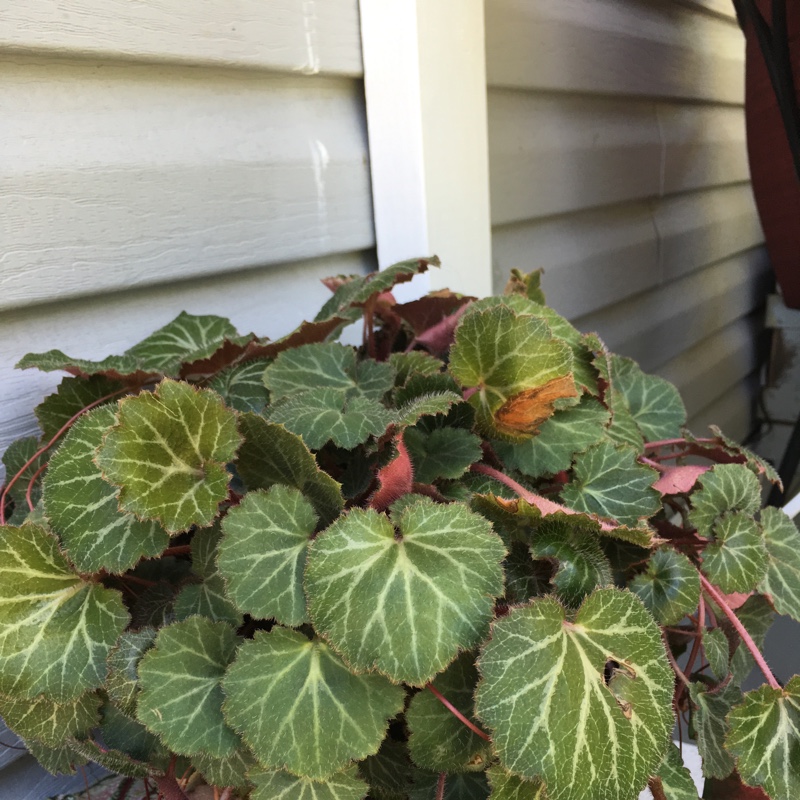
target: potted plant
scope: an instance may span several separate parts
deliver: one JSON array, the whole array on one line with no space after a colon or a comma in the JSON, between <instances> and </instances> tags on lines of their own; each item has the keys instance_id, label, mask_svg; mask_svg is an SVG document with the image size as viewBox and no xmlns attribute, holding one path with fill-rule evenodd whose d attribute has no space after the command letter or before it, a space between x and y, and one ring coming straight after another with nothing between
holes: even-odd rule
<instances>
[{"instance_id":1,"label":"potted plant","mask_svg":"<svg viewBox=\"0 0 800 800\"><path fill-rule=\"evenodd\" d=\"M400 305L391 288L437 262L420 258L372 275L330 278L333 295L314 320L275 342L237 333L224 318L183 315L122 355L91 363L56 351L25 356L19 365L71 374L36 409L43 436L15 442L4 455L7 479L0 506L0 713L47 769L63 772L88 759L157 787L164 799L183 798L199 776L224 798L288 798L633 800L647 784L658 800L698 796L671 736L677 713L688 720L703 758L709 796L742 797L751 785L775 800L796 799L800 782L800 677L780 686L759 651L774 611L800 617L800 534L776 508L761 509L760 482L777 479L769 466L716 430L700 439L684 430L685 412L675 387L607 350L596 334L583 335L543 303L536 274L513 273L505 296L480 300L443 291ZM357 349L335 341L344 325L362 323L365 342ZM766 685L743 695L740 685L755 663Z\"/></svg>"}]
</instances>

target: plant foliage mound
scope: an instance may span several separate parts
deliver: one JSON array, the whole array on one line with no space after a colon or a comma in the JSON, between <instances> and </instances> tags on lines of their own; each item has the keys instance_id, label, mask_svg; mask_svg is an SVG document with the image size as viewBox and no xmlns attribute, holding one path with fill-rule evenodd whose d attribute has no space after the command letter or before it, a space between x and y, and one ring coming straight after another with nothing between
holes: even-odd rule
<instances>
[{"instance_id":1,"label":"plant foliage mound","mask_svg":"<svg viewBox=\"0 0 800 800\"><path fill-rule=\"evenodd\" d=\"M94 363L55 351L25 356L20 365L70 374L35 410L43 435L16 441L3 456L7 478L0 503L0 714L48 770L66 772L89 760L145 782L171 800L203 781L228 798L303 800L634 800L648 784L657 800L698 797L672 738L677 715L684 717L703 757L707 797L752 797L752 786L773 800L800 798L800 677L781 687L758 652L775 612L800 619L800 533L778 509L761 507L762 484L778 479L770 467L715 429L701 439L684 430L685 412L676 388L607 350L596 334L584 335L543 303L537 274L513 273L505 296L480 300L443 291L401 305L391 289L436 261L407 261L375 275L331 278L332 296L316 318L276 342L238 333L226 319L184 314L123 354ZM352 322L364 328L360 348L336 341ZM756 664L767 683L745 694L740 686Z\"/></svg>"}]
</instances>

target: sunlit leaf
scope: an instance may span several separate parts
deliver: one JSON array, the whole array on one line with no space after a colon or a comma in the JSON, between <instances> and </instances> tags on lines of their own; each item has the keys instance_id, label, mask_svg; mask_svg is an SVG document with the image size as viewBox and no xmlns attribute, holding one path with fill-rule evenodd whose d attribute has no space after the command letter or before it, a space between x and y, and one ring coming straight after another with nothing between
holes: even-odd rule
<instances>
[{"instance_id":1,"label":"sunlit leaf","mask_svg":"<svg viewBox=\"0 0 800 800\"><path fill-rule=\"evenodd\" d=\"M385 735L389 719L403 708L404 692L380 675L354 675L322 640L310 640L297 631L276 627L268 633L257 631L254 639L244 643L223 682L226 697L225 714L229 723L240 732L260 763L267 768L282 769L316 780L327 779L354 759L358 760L376 752Z\"/></svg>"},{"instance_id":2,"label":"sunlit leaf","mask_svg":"<svg viewBox=\"0 0 800 800\"><path fill-rule=\"evenodd\" d=\"M403 426L413 425L423 417L443 414L449 411L453 404L461 402L462 398L454 392L436 392L427 395L423 395L412 400L400 407L396 413L396 424Z\"/></svg>"},{"instance_id":3,"label":"sunlit leaf","mask_svg":"<svg viewBox=\"0 0 800 800\"><path fill-rule=\"evenodd\" d=\"M734 708L729 715L730 732L726 741L726 747L736 757L738 771L747 784L761 786L772 800L795 800L800 794L800 677L794 676L782 690L765 686L747 693L742 704Z\"/></svg>"},{"instance_id":4,"label":"sunlit leaf","mask_svg":"<svg viewBox=\"0 0 800 800\"><path fill-rule=\"evenodd\" d=\"M686 556L669 547L662 547L650 556L645 571L635 576L630 584L630 588L641 600L657 621L663 625L675 625L687 614L692 612L697 608L700 594L700 583L697 570Z\"/></svg>"},{"instance_id":5,"label":"sunlit leaf","mask_svg":"<svg viewBox=\"0 0 800 800\"><path fill-rule=\"evenodd\" d=\"M0 526L0 692L32 699L41 693L61 704L76 699L87 690L100 686L106 675L106 657L129 620L118 591L103 588L99 583L86 581L74 573L59 549L55 537L41 527L27 523L21 527Z\"/></svg>"},{"instance_id":6,"label":"sunlit leaf","mask_svg":"<svg viewBox=\"0 0 800 800\"><path fill-rule=\"evenodd\" d=\"M25 740L35 740L49 747L61 747L68 737L83 736L99 722L100 698L96 692L87 692L71 702L58 703L41 696L31 700L11 698L0 695L0 714L8 727Z\"/></svg>"},{"instance_id":7,"label":"sunlit leaf","mask_svg":"<svg viewBox=\"0 0 800 800\"><path fill-rule=\"evenodd\" d=\"M502 764L513 773L530 780L543 779L550 800L630 800L642 789L664 755L673 723L672 704L673 676L667 662L659 629L641 603L632 594L614 589L599 589L584 602L573 622L566 619L563 606L551 598L537 599L497 620L477 664L482 675L476 698L477 715L493 730L492 738ZM611 678L605 680L607 665Z\"/></svg>"},{"instance_id":8,"label":"sunlit leaf","mask_svg":"<svg viewBox=\"0 0 800 800\"><path fill-rule=\"evenodd\" d=\"M224 722L221 709L223 697L220 682L227 667L235 657L238 640L233 628L224 623L212 621L204 617L195 616L160 629L152 648L144 655L139 665L140 693L137 705L137 717L148 729L157 734L173 752L190 756L203 752L216 757L232 755L239 739Z\"/></svg>"},{"instance_id":9,"label":"sunlit leaf","mask_svg":"<svg viewBox=\"0 0 800 800\"><path fill-rule=\"evenodd\" d=\"M107 433L97 456L97 462L110 482L120 487L119 500L122 509L146 519L158 519L169 532L181 531L193 525L209 526L217 514L219 504L227 497L229 476L225 464L233 458L240 443L235 414L225 408L220 397L210 390L199 390L186 383L163 380L153 393L145 393L120 401L117 425Z\"/></svg>"},{"instance_id":10,"label":"sunlit leaf","mask_svg":"<svg viewBox=\"0 0 800 800\"><path fill-rule=\"evenodd\" d=\"M680 751L675 744L671 744L663 761L656 774L660 781L665 800L698 800L698 791L691 774L683 762Z\"/></svg>"},{"instance_id":11,"label":"sunlit leaf","mask_svg":"<svg viewBox=\"0 0 800 800\"><path fill-rule=\"evenodd\" d=\"M89 574L103 569L112 573L121 573L135 565L141 558L158 556L169 544L169 535L157 521L140 521L135 515L119 511L116 488L105 481L94 461L94 455L102 443L104 434L117 421L112 407L102 407L88 413L75 423L62 445L51 458L43 489L46 512L53 529L58 533L67 552L78 569Z\"/></svg>"},{"instance_id":12,"label":"sunlit leaf","mask_svg":"<svg viewBox=\"0 0 800 800\"><path fill-rule=\"evenodd\" d=\"M547 800L543 784L540 780L530 781L524 780L497 765L493 765L486 772L491 789L490 800Z\"/></svg>"},{"instance_id":13,"label":"sunlit leaf","mask_svg":"<svg viewBox=\"0 0 800 800\"><path fill-rule=\"evenodd\" d=\"M463 650L474 646L486 636L494 599L502 593L502 561L506 550L486 520L459 504L437 505L426 498L407 508L393 520L372 510L353 509L315 539L310 548L305 580L310 614L315 626L357 670L377 668L395 680L422 686Z\"/></svg>"},{"instance_id":14,"label":"sunlit leaf","mask_svg":"<svg viewBox=\"0 0 800 800\"><path fill-rule=\"evenodd\" d=\"M239 609L258 619L273 618L280 623L296 627L307 620L305 597L303 591L303 573L309 541L316 527L317 518L312 507L299 490L276 484L267 491L249 492L237 507L230 510L223 522L224 536L220 545L219 570L226 582L229 595Z\"/></svg>"}]
</instances>

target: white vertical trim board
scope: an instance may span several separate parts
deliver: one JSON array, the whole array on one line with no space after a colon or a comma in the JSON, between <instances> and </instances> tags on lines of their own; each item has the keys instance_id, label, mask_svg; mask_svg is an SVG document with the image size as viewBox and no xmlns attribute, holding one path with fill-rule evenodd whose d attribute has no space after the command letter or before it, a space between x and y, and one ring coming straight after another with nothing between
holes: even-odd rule
<instances>
[{"instance_id":1,"label":"white vertical trim board","mask_svg":"<svg viewBox=\"0 0 800 800\"><path fill-rule=\"evenodd\" d=\"M491 233L489 207L488 152L483 0L360 0L362 41L375 225L379 265L383 268L401 259L436 253L442 260L443 268L418 284L416 291L443 287L480 296L491 293Z\"/></svg>"}]
</instances>

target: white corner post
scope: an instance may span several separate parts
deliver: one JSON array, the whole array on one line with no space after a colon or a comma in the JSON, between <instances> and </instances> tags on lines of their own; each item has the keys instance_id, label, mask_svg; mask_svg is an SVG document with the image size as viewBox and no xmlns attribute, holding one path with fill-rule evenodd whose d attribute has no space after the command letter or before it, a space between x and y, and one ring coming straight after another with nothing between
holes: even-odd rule
<instances>
[{"instance_id":1,"label":"white corner post","mask_svg":"<svg viewBox=\"0 0 800 800\"><path fill-rule=\"evenodd\" d=\"M489 199L486 79L483 0L360 0L361 27L374 214L379 266L383 268L403 259L435 254L441 258L442 269L429 272L427 281L416 281L414 294L446 287L462 293L484 296L491 293L491 232Z\"/></svg>"}]
</instances>

